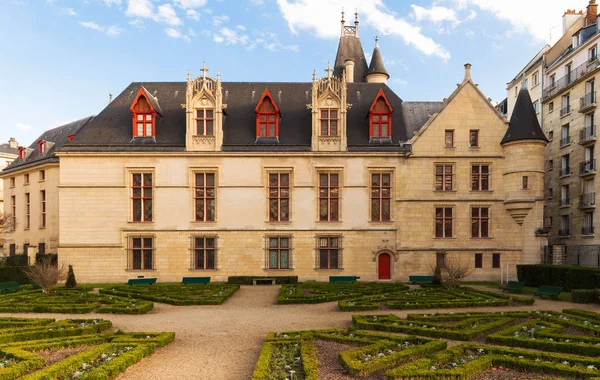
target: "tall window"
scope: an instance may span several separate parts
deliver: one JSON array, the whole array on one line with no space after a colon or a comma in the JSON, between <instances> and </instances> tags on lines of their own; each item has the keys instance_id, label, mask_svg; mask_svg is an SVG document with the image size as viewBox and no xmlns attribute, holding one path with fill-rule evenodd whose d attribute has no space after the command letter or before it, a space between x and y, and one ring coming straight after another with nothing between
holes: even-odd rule
<instances>
[{"instance_id":1,"label":"tall window","mask_svg":"<svg viewBox=\"0 0 600 380\"><path fill-rule=\"evenodd\" d=\"M454 147L454 130L445 130L445 147Z\"/></svg>"},{"instance_id":2,"label":"tall window","mask_svg":"<svg viewBox=\"0 0 600 380\"><path fill-rule=\"evenodd\" d=\"M269 244L268 249L269 254L268 257L268 269L290 269L290 237L269 237L268 240Z\"/></svg>"},{"instance_id":3,"label":"tall window","mask_svg":"<svg viewBox=\"0 0 600 380\"><path fill-rule=\"evenodd\" d=\"M451 238L453 235L453 207L439 207L435 209L435 238Z\"/></svg>"},{"instance_id":4,"label":"tall window","mask_svg":"<svg viewBox=\"0 0 600 380\"><path fill-rule=\"evenodd\" d=\"M11 189L13 187L15 187L15 177L10 177L10 185Z\"/></svg>"},{"instance_id":5,"label":"tall window","mask_svg":"<svg viewBox=\"0 0 600 380\"><path fill-rule=\"evenodd\" d=\"M321 116L320 120L321 124L321 136L338 136L338 111L335 109L322 109L320 112Z\"/></svg>"},{"instance_id":6,"label":"tall window","mask_svg":"<svg viewBox=\"0 0 600 380\"><path fill-rule=\"evenodd\" d=\"M269 173L269 187L268 191L269 205L269 221L289 221L290 201L290 192L289 173Z\"/></svg>"},{"instance_id":7,"label":"tall window","mask_svg":"<svg viewBox=\"0 0 600 380\"><path fill-rule=\"evenodd\" d=\"M42 255L44 255L46 254L46 250L45 243L41 242L39 243L38 244L38 253Z\"/></svg>"},{"instance_id":8,"label":"tall window","mask_svg":"<svg viewBox=\"0 0 600 380\"><path fill-rule=\"evenodd\" d=\"M24 184L27 185L29 184L29 178L30 180L29 174L24 174Z\"/></svg>"},{"instance_id":9,"label":"tall window","mask_svg":"<svg viewBox=\"0 0 600 380\"><path fill-rule=\"evenodd\" d=\"M211 136L214 135L213 125L214 121L214 111L211 109L197 109L196 112L196 134L199 135Z\"/></svg>"},{"instance_id":10,"label":"tall window","mask_svg":"<svg viewBox=\"0 0 600 380\"><path fill-rule=\"evenodd\" d=\"M391 221L391 173L371 173L371 221Z\"/></svg>"},{"instance_id":11,"label":"tall window","mask_svg":"<svg viewBox=\"0 0 600 380\"><path fill-rule=\"evenodd\" d=\"M154 109L148 98L149 95L144 88L140 88L130 108L130 112L132 113L133 123L133 137L151 137L155 136L155 130L157 110Z\"/></svg>"},{"instance_id":12,"label":"tall window","mask_svg":"<svg viewBox=\"0 0 600 380\"><path fill-rule=\"evenodd\" d=\"M492 267L495 268L500 268L500 254L498 253L493 253L492 258Z\"/></svg>"},{"instance_id":13,"label":"tall window","mask_svg":"<svg viewBox=\"0 0 600 380\"><path fill-rule=\"evenodd\" d=\"M46 146L47 148L46 141L44 140L39 140L38 143L38 153L41 154L45 154L46 152Z\"/></svg>"},{"instance_id":14,"label":"tall window","mask_svg":"<svg viewBox=\"0 0 600 380\"><path fill-rule=\"evenodd\" d=\"M278 136L279 110L272 97L268 89L266 89L263 94L258 104L255 109L256 115L256 131L257 137L268 138L277 138Z\"/></svg>"},{"instance_id":15,"label":"tall window","mask_svg":"<svg viewBox=\"0 0 600 380\"><path fill-rule=\"evenodd\" d=\"M16 254L16 243L15 245L14 243L9 245L9 255L11 256L15 256Z\"/></svg>"},{"instance_id":16,"label":"tall window","mask_svg":"<svg viewBox=\"0 0 600 380\"><path fill-rule=\"evenodd\" d=\"M539 100L537 100L532 103L534 104L532 104L536 114L539 114Z\"/></svg>"},{"instance_id":17,"label":"tall window","mask_svg":"<svg viewBox=\"0 0 600 380\"><path fill-rule=\"evenodd\" d=\"M476 238L485 238L489 237L489 208L485 207L474 207L470 210L472 211L471 224L472 226L471 237Z\"/></svg>"},{"instance_id":18,"label":"tall window","mask_svg":"<svg viewBox=\"0 0 600 380\"><path fill-rule=\"evenodd\" d=\"M319 260L318 269L340 269L340 256L339 254L340 250L339 245L340 237L318 237Z\"/></svg>"},{"instance_id":19,"label":"tall window","mask_svg":"<svg viewBox=\"0 0 600 380\"><path fill-rule=\"evenodd\" d=\"M551 74L549 80L550 78L550 87L554 87L556 83L556 76L555 74Z\"/></svg>"},{"instance_id":20,"label":"tall window","mask_svg":"<svg viewBox=\"0 0 600 380\"><path fill-rule=\"evenodd\" d=\"M216 269L216 248L215 243L216 239L213 237L194 237L193 240L194 244L193 251L194 253L192 269Z\"/></svg>"},{"instance_id":21,"label":"tall window","mask_svg":"<svg viewBox=\"0 0 600 380\"><path fill-rule=\"evenodd\" d=\"M532 77L533 81L533 86L538 85L539 83L539 71L536 71L533 75Z\"/></svg>"},{"instance_id":22,"label":"tall window","mask_svg":"<svg viewBox=\"0 0 600 380\"><path fill-rule=\"evenodd\" d=\"M597 58L598 54L598 50L597 45L594 45L593 47L589 49L589 61L595 61Z\"/></svg>"},{"instance_id":23,"label":"tall window","mask_svg":"<svg viewBox=\"0 0 600 380\"><path fill-rule=\"evenodd\" d=\"M153 190L152 173L132 173L133 180L132 183L132 195L133 217L133 222L151 222L153 217L152 213L153 209Z\"/></svg>"},{"instance_id":24,"label":"tall window","mask_svg":"<svg viewBox=\"0 0 600 380\"><path fill-rule=\"evenodd\" d=\"M470 147L478 147L479 145L479 130L470 130Z\"/></svg>"},{"instance_id":25,"label":"tall window","mask_svg":"<svg viewBox=\"0 0 600 380\"><path fill-rule=\"evenodd\" d=\"M522 188L523 190L527 190L529 189L528 182L528 176L523 176L522 179Z\"/></svg>"},{"instance_id":26,"label":"tall window","mask_svg":"<svg viewBox=\"0 0 600 380\"><path fill-rule=\"evenodd\" d=\"M30 205L30 193L25 193L25 229L29 229L30 227L30 210L31 212Z\"/></svg>"},{"instance_id":27,"label":"tall window","mask_svg":"<svg viewBox=\"0 0 600 380\"><path fill-rule=\"evenodd\" d=\"M437 164L435 167L435 191L453 191L453 178L454 174L453 172L454 164Z\"/></svg>"},{"instance_id":28,"label":"tall window","mask_svg":"<svg viewBox=\"0 0 600 380\"><path fill-rule=\"evenodd\" d=\"M391 136L392 117L392 109L384 95L379 95L370 110L370 137L374 138L389 137Z\"/></svg>"},{"instance_id":29,"label":"tall window","mask_svg":"<svg viewBox=\"0 0 600 380\"><path fill-rule=\"evenodd\" d=\"M436 267L441 268L445 268L445 263L446 253L442 252L438 252L437 254L436 252Z\"/></svg>"},{"instance_id":30,"label":"tall window","mask_svg":"<svg viewBox=\"0 0 600 380\"><path fill-rule=\"evenodd\" d=\"M138 236L138 237L130 237L130 256L128 261L129 265L128 269L141 270L150 270L154 269L154 241L153 237Z\"/></svg>"},{"instance_id":31,"label":"tall window","mask_svg":"<svg viewBox=\"0 0 600 380\"><path fill-rule=\"evenodd\" d=\"M339 175L336 173L321 173L319 176L319 221L339 221Z\"/></svg>"},{"instance_id":32,"label":"tall window","mask_svg":"<svg viewBox=\"0 0 600 380\"><path fill-rule=\"evenodd\" d=\"M46 227L46 193L45 189L40 191L41 209L41 216L40 227L42 228Z\"/></svg>"},{"instance_id":33,"label":"tall window","mask_svg":"<svg viewBox=\"0 0 600 380\"><path fill-rule=\"evenodd\" d=\"M475 268L483 268L483 254L481 253L476 253L475 256Z\"/></svg>"},{"instance_id":34,"label":"tall window","mask_svg":"<svg viewBox=\"0 0 600 380\"><path fill-rule=\"evenodd\" d=\"M12 214L11 216L12 222L10 227L12 231L16 229L16 219L17 221L16 214L16 196L12 195L14 196L11 196L11 200Z\"/></svg>"},{"instance_id":35,"label":"tall window","mask_svg":"<svg viewBox=\"0 0 600 380\"><path fill-rule=\"evenodd\" d=\"M489 190L489 176L490 174L489 165L472 165L471 176L471 191L485 191Z\"/></svg>"},{"instance_id":36,"label":"tall window","mask_svg":"<svg viewBox=\"0 0 600 380\"><path fill-rule=\"evenodd\" d=\"M195 200L195 221L215 221L215 203L216 199L215 188L215 173L195 173L194 202Z\"/></svg>"},{"instance_id":37,"label":"tall window","mask_svg":"<svg viewBox=\"0 0 600 380\"><path fill-rule=\"evenodd\" d=\"M44 181L45 179L45 170L40 170L39 175L39 181Z\"/></svg>"}]
</instances>

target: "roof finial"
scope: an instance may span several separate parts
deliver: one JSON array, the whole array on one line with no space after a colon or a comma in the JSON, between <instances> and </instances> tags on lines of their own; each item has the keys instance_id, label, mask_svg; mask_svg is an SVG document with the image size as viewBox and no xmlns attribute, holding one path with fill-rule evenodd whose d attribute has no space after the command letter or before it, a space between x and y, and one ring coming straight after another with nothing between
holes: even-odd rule
<instances>
[{"instance_id":1,"label":"roof finial","mask_svg":"<svg viewBox=\"0 0 600 380\"><path fill-rule=\"evenodd\" d=\"M204 60L203 63L203 68L201 70L203 73L203 78L206 78L206 72L210 70L206 67L206 60Z\"/></svg>"},{"instance_id":2,"label":"roof finial","mask_svg":"<svg viewBox=\"0 0 600 380\"><path fill-rule=\"evenodd\" d=\"M327 73L327 77L330 78L331 78L331 75L333 71L333 68L332 70L330 66L330 62L328 59L328 65L326 70L325 70Z\"/></svg>"},{"instance_id":3,"label":"roof finial","mask_svg":"<svg viewBox=\"0 0 600 380\"><path fill-rule=\"evenodd\" d=\"M345 17L344 19L345 14L343 6L342 9L341 15L342 15L341 19L341 23L344 24L345 22Z\"/></svg>"},{"instance_id":4,"label":"roof finial","mask_svg":"<svg viewBox=\"0 0 600 380\"><path fill-rule=\"evenodd\" d=\"M113 102L112 101L113 95L112 93L109 93L109 103Z\"/></svg>"},{"instance_id":5,"label":"roof finial","mask_svg":"<svg viewBox=\"0 0 600 380\"><path fill-rule=\"evenodd\" d=\"M192 77L191 76L191 71L192 70L188 69L187 80L189 82L191 82Z\"/></svg>"},{"instance_id":6,"label":"roof finial","mask_svg":"<svg viewBox=\"0 0 600 380\"><path fill-rule=\"evenodd\" d=\"M379 39L377 34L375 37L375 48L376 48L380 47L378 45L378 41Z\"/></svg>"},{"instance_id":7,"label":"roof finial","mask_svg":"<svg viewBox=\"0 0 600 380\"><path fill-rule=\"evenodd\" d=\"M220 81L221 79L221 75L219 69L217 72L217 81Z\"/></svg>"},{"instance_id":8,"label":"roof finial","mask_svg":"<svg viewBox=\"0 0 600 380\"><path fill-rule=\"evenodd\" d=\"M522 76L521 90L525 89L527 88L527 84L526 75L524 72Z\"/></svg>"},{"instance_id":9,"label":"roof finial","mask_svg":"<svg viewBox=\"0 0 600 380\"><path fill-rule=\"evenodd\" d=\"M356 7L355 9L355 15L354 13L355 17L355 24L358 24L358 11Z\"/></svg>"},{"instance_id":10,"label":"roof finial","mask_svg":"<svg viewBox=\"0 0 600 380\"><path fill-rule=\"evenodd\" d=\"M316 69L314 69L313 74L313 81L316 81L317 79L317 74Z\"/></svg>"}]
</instances>

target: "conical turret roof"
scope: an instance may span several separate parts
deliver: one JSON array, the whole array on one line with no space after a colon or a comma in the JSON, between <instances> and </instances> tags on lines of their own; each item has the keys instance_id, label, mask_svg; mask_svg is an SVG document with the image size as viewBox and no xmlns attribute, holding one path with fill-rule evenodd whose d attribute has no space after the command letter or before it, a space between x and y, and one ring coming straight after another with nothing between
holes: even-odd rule
<instances>
[{"instance_id":1,"label":"conical turret roof","mask_svg":"<svg viewBox=\"0 0 600 380\"><path fill-rule=\"evenodd\" d=\"M378 44L377 40L376 38L376 42L369 67L366 75L373 74L385 74L389 79L389 75L385 67L383 61Z\"/></svg>"},{"instance_id":2,"label":"conical turret roof","mask_svg":"<svg viewBox=\"0 0 600 380\"><path fill-rule=\"evenodd\" d=\"M510 142L524 140L539 140L547 142L548 141L540 125L534 108L531 99L525 80L524 79L515 104L507 131L500 144L505 144Z\"/></svg>"}]
</instances>

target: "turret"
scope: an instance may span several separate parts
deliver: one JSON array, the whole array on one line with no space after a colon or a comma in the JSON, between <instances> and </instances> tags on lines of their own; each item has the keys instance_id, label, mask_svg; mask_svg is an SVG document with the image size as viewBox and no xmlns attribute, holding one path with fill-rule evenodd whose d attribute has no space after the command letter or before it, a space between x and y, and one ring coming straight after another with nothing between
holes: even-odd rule
<instances>
[{"instance_id":1,"label":"turret","mask_svg":"<svg viewBox=\"0 0 600 380\"><path fill-rule=\"evenodd\" d=\"M370 64L366 74L365 78L368 83L386 83L390 76L385 68L378 44L378 36L375 39L375 45Z\"/></svg>"},{"instance_id":2,"label":"turret","mask_svg":"<svg viewBox=\"0 0 600 380\"><path fill-rule=\"evenodd\" d=\"M333 75L339 78L341 78L344 71L347 67L349 60L353 62L353 67L354 71L351 78L346 71L347 82L365 82L365 78L368 68L364 52L359 38L358 29L359 22L357 11L355 14L354 26L346 26L344 18L344 13L342 10L341 33L338 48L334 65Z\"/></svg>"}]
</instances>

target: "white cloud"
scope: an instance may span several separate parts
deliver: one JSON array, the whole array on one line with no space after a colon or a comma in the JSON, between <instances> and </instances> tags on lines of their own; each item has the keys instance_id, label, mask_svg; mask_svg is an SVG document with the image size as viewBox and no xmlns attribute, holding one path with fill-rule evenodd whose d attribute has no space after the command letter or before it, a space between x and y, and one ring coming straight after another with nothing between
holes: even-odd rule
<instances>
[{"instance_id":1,"label":"white cloud","mask_svg":"<svg viewBox=\"0 0 600 380\"><path fill-rule=\"evenodd\" d=\"M207 0L173 0L173 3L184 9L194 8L198 8L202 7L206 4Z\"/></svg>"},{"instance_id":2,"label":"white cloud","mask_svg":"<svg viewBox=\"0 0 600 380\"><path fill-rule=\"evenodd\" d=\"M112 25L106 28L106 34L111 37L115 37L121 34L123 30L122 28L116 25Z\"/></svg>"},{"instance_id":3,"label":"white cloud","mask_svg":"<svg viewBox=\"0 0 600 380\"><path fill-rule=\"evenodd\" d=\"M170 4L163 4L157 8L156 21L176 26L182 23L181 19L177 16L176 12Z\"/></svg>"},{"instance_id":4,"label":"white cloud","mask_svg":"<svg viewBox=\"0 0 600 380\"><path fill-rule=\"evenodd\" d=\"M84 26L84 27L98 31L104 31L104 28L94 22L89 21L87 22L80 22L80 25Z\"/></svg>"},{"instance_id":5,"label":"white cloud","mask_svg":"<svg viewBox=\"0 0 600 380\"><path fill-rule=\"evenodd\" d=\"M182 38L183 36L179 31L173 28L166 28L165 31L166 33L169 37L177 39L178 38Z\"/></svg>"},{"instance_id":6,"label":"white cloud","mask_svg":"<svg viewBox=\"0 0 600 380\"><path fill-rule=\"evenodd\" d=\"M218 16L213 16L212 18L212 22L215 27L218 27L225 22L229 21L229 17L226 15L222 15Z\"/></svg>"},{"instance_id":7,"label":"white cloud","mask_svg":"<svg viewBox=\"0 0 600 380\"><path fill-rule=\"evenodd\" d=\"M114 4L116 5L120 5L122 1L123 0L103 0L106 5L110 7L110 6Z\"/></svg>"},{"instance_id":8,"label":"white cloud","mask_svg":"<svg viewBox=\"0 0 600 380\"><path fill-rule=\"evenodd\" d=\"M391 81L400 85L406 85L409 83L405 80L400 78L392 78Z\"/></svg>"},{"instance_id":9,"label":"white cloud","mask_svg":"<svg viewBox=\"0 0 600 380\"><path fill-rule=\"evenodd\" d=\"M28 131L32 129L33 128L29 125L22 123L16 123L15 125L16 129L23 131Z\"/></svg>"},{"instance_id":10,"label":"white cloud","mask_svg":"<svg viewBox=\"0 0 600 380\"><path fill-rule=\"evenodd\" d=\"M196 10L192 9L187 9L186 12L186 14L189 19L196 20L196 21L200 19L200 15Z\"/></svg>"},{"instance_id":11,"label":"white cloud","mask_svg":"<svg viewBox=\"0 0 600 380\"><path fill-rule=\"evenodd\" d=\"M196 36L195 32L191 29L189 29L187 34L184 34L178 30L173 28L167 28L166 27L165 32L169 37L176 39L182 39L186 41L187 43L191 43L191 37L192 37Z\"/></svg>"},{"instance_id":12,"label":"white cloud","mask_svg":"<svg viewBox=\"0 0 600 380\"><path fill-rule=\"evenodd\" d=\"M247 47L248 50L252 50L258 46L262 47L267 50L274 52L283 50L299 52L299 45L285 45L280 42L276 34L272 32L261 30L252 30L255 38L251 40Z\"/></svg>"},{"instance_id":13,"label":"white cloud","mask_svg":"<svg viewBox=\"0 0 600 380\"><path fill-rule=\"evenodd\" d=\"M128 6L126 11L126 15L132 17L153 18L153 13L154 7L151 0L128 0Z\"/></svg>"},{"instance_id":14,"label":"white cloud","mask_svg":"<svg viewBox=\"0 0 600 380\"><path fill-rule=\"evenodd\" d=\"M80 25L86 28L87 28L100 32L104 33L109 36L112 37L116 37L122 33L123 29L120 27L116 25L112 25L107 27L106 26L102 26L96 23L91 21L86 21L88 22L79 22Z\"/></svg>"},{"instance_id":15,"label":"white cloud","mask_svg":"<svg viewBox=\"0 0 600 380\"><path fill-rule=\"evenodd\" d=\"M130 20L129 24L139 29L143 29L144 27L144 21L140 19L135 19L131 21Z\"/></svg>"},{"instance_id":16,"label":"white cloud","mask_svg":"<svg viewBox=\"0 0 600 380\"><path fill-rule=\"evenodd\" d=\"M440 57L445 61L450 58L450 54L444 47L422 33L419 27L411 24L404 19L398 16L385 7L383 0L332 0L325 2L321 0L299 0L295 2L288 0L276 0L280 10L290 29L295 33L299 30L312 30L319 38L338 38L340 31L339 23L340 17L339 10L343 7L350 9L358 8L360 16L360 21L377 30L382 34L395 36L403 39L406 44L411 45L418 50L427 55ZM352 16L347 14L347 23L350 24L354 21Z\"/></svg>"},{"instance_id":17,"label":"white cloud","mask_svg":"<svg viewBox=\"0 0 600 380\"><path fill-rule=\"evenodd\" d=\"M247 28L243 25L237 25L236 28L243 31L247 30Z\"/></svg>"},{"instance_id":18,"label":"white cloud","mask_svg":"<svg viewBox=\"0 0 600 380\"><path fill-rule=\"evenodd\" d=\"M70 16L76 16L77 14L73 8L63 8L60 10L62 14Z\"/></svg>"},{"instance_id":19,"label":"white cloud","mask_svg":"<svg viewBox=\"0 0 600 380\"><path fill-rule=\"evenodd\" d=\"M250 0L250 4L255 6L262 5L264 4L264 0Z\"/></svg>"},{"instance_id":20,"label":"white cloud","mask_svg":"<svg viewBox=\"0 0 600 380\"><path fill-rule=\"evenodd\" d=\"M248 35L236 32L237 31L224 27L217 32L213 34L213 41L219 43L223 43L226 45L246 45L249 39Z\"/></svg>"},{"instance_id":21,"label":"white cloud","mask_svg":"<svg viewBox=\"0 0 600 380\"><path fill-rule=\"evenodd\" d=\"M413 4L411 6L413 10L413 14L416 20L419 21L425 20L435 22L449 21L455 23L459 22L455 10L441 6L433 6L430 8L426 8Z\"/></svg>"}]
</instances>

